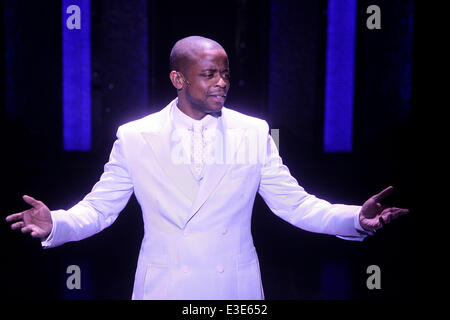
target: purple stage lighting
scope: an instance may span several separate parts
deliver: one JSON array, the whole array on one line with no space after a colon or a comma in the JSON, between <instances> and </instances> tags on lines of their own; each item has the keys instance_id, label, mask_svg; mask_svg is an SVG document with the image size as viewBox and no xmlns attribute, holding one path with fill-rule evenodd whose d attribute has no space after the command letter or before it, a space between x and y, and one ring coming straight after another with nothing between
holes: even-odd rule
<instances>
[{"instance_id":1,"label":"purple stage lighting","mask_svg":"<svg viewBox=\"0 0 450 320\"><path fill-rule=\"evenodd\" d=\"M326 59L325 98L324 123L324 152L352 152L353 114L354 80L354 68L356 25L356 17L357 7L356 0L329 0L327 14L327 36Z\"/></svg>"},{"instance_id":2,"label":"purple stage lighting","mask_svg":"<svg viewBox=\"0 0 450 320\"><path fill-rule=\"evenodd\" d=\"M91 147L91 65L90 61L91 55L90 32L90 0L62 0L62 52L63 70L62 74L63 98L63 138L64 150L69 151L89 151Z\"/></svg>"}]
</instances>

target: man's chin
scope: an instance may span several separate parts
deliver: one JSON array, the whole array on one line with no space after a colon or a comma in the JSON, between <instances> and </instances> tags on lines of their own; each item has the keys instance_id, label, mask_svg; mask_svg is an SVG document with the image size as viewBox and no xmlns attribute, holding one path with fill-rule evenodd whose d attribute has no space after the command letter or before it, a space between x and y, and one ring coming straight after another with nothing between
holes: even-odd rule
<instances>
[{"instance_id":1,"label":"man's chin","mask_svg":"<svg viewBox=\"0 0 450 320\"><path fill-rule=\"evenodd\" d=\"M225 103L222 103L214 105L209 105L208 108L207 113L211 114L215 113L220 112L224 104Z\"/></svg>"}]
</instances>

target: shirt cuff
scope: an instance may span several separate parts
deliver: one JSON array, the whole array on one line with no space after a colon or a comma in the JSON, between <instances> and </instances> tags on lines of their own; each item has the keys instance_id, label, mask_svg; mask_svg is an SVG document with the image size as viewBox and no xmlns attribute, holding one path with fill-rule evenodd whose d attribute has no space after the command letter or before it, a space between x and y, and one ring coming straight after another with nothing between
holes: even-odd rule
<instances>
[{"instance_id":1,"label":"shirt cuff","mask_svg":"<svg viewBox=\"0 0 450 320\"><path fill-rule=\"evenodd\" d=\"M56 225L55 220L53 217L54 212L52 210L50 214L51 215L52 223L52 228L50 233L47 238L41 241L41 244L44 249L51 247L52 242L53 238L53 236L55 232Z\"/></svg>"},{"instance_id":2,"label":"shirt cuff","mask_svg":"<svg viewBox=\"0 0 450 320\"><path fill-rule=\"evenodd\" d=\"M360 223L360 213L358 213L355 217L354 223L355 229L356 229L358 233L365 235L374 235L374 232L368 231L362 228L361 224Z\"/></svg>"}]
</instances>

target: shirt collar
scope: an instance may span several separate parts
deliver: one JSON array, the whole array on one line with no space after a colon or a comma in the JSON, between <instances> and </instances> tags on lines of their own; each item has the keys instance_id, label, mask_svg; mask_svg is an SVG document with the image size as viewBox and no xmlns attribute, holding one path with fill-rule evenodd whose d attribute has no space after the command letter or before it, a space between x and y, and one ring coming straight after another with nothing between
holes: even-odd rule
<instances>
[{"instance_id":1,"label":"shirt collar","mask_svg":"<svg viewBox=\"0 0 450 320\"><path fill-rule=\"evenodd\" d=\"M192 118L181 111L178 107L178 98L173 105L172 114L172 119L175 127L181 129L194 130L194 128L199 128L206 129L211 132L217 128L218 120L220 116L214 116L207 113L201 120L197 120Z\"/></svg>"}]
</instances>

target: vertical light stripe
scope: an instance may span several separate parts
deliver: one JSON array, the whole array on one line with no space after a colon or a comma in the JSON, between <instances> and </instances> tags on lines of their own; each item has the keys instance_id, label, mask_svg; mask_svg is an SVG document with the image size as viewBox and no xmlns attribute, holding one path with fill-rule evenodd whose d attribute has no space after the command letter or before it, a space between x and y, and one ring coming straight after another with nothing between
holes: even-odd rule
<instances>
[{"instance_id":1,"label":"vertical light stripe","mask_svg":"<svg viewBox=\"0 0 450 320\"><path fill-rule=\"evenodd\" d=\"M271 129L270 131L270 135L271 135L278 150L279 151L280 151L279 142L279 129Z\"/></svg>"},{"instance_id":2,"label":"vertical light stripe","mask_svg":"<svg viewBox=\"0 0 450 320\"><path fill-rule=\"evenodd\" d=\"M324 125L324 152L352 152L353 116L354 74L356 23L356 17L357 7L356 0L329 0L327 14L327 34L326 57L325 100Z\"/></svg>"},{"instance_id":3,"label":"vertical light stripe","mask_svg":"<svg viewBox=\"0 0 450 320\"><path fill-rule=\"evenodd\" d=\"M90 22L90 0L62 0L62 59L63 63L62 78L63 96L63 138L64 150L69 151L88 151L91 147L91 65ZM80 29L69 29L67 25L67 20L73 13L67 13L67 8L73 5L79 6L80 10L81 20Z\"/></svg>"}]
</instances>

